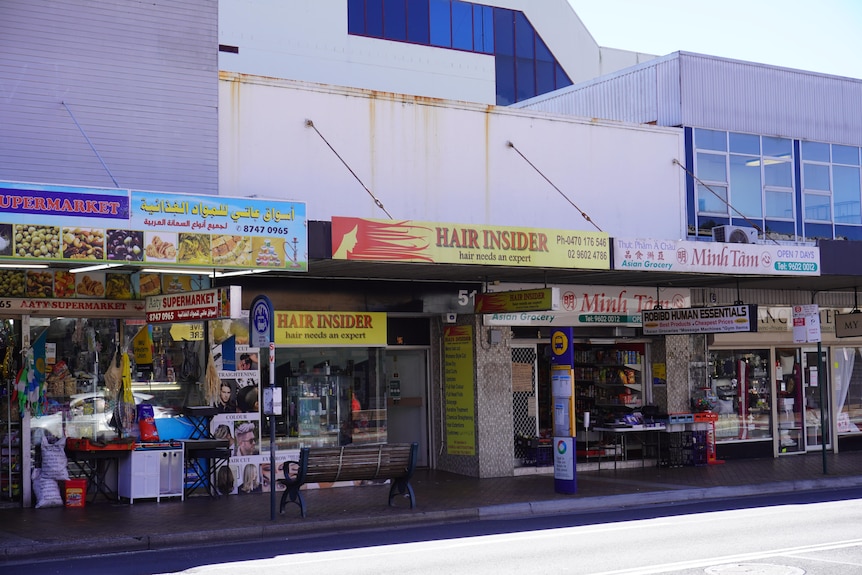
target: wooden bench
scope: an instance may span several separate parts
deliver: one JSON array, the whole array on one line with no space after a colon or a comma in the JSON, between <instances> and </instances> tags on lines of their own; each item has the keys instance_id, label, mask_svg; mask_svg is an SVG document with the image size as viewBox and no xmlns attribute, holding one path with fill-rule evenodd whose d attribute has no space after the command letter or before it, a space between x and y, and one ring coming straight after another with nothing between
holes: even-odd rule
<instances>
[{"instance_id":1,"label":"wooden bench","mask_svg":"<svg viewBox=\"0 0 862 575\"><path fill-rule=\"evenodd\" d=\"M303 447L300 451L299 461L286 461L284 467L284 478L287 488L281 497L280 513L284 513L284 508L288 502L296 503L300 508L302 518L306 517L306 507L301 490L304 484L312 483L364 480L390 480L389 505L392 506L394 497L400 494L409 498L411 509L415 507L415 499L410 480L416 467L418 444L414 443L388 444L352 445L328 448L316 448Z\"/></svg>"}]
</instances>

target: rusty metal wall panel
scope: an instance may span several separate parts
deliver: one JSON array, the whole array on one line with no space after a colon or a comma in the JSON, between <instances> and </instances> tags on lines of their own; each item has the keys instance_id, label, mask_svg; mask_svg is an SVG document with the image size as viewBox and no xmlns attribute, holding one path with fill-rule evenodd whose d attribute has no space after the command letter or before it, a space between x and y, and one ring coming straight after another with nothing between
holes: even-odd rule
<instances>
[{"instance_id":1,"label":"rusty metal wall panel","mask_svg":"<svg viewBox=\"0 0 862 575\"><path fill-rule=\"evenodd\" d=\"M217 2L206 0L160 0L140 4L123 0L63 0L5 0L0 9L0 118L4 119L0 139L0 179L113 187L113 181L99 160L99 155L120 187L212 194L218 193L218 129ZM88 137L98 154L90 148Z\"/></svg>"}]
</instances>

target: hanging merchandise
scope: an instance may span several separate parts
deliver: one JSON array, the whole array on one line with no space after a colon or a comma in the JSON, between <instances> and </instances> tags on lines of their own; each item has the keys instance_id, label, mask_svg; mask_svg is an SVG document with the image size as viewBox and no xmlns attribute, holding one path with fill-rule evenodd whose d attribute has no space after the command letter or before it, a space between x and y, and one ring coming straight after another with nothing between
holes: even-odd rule
<instances>
[{"instance_id":1,"label":"hanging merchandise","mask_svg":"<svg viewBox=\"0 0 862 575\"><path fill-rule=\"evenodd\" d=\"M117 350L114 356L111 360L110 364L104 375L104 379L107 391L114 394L120 390L122 372L120 366L121 362L118 356L120 350Z\"/></svg>"},{"instance_id":2,"label":"hanging merchandise","mask_svg":"<svg viewBox=\"0 0 862 575\"><path fill-rule=\"evenodd\" d=\"M44 386L39 383L35 366L35 356L33 348L29 348L23 352L24 356L22 368L19 370L16 381L15 393L13 399L17 399L19 407L19 412L22 417L29 412L31 416L38 416L42 414L42 406L45 400Z\"/></svg>"},{"instance_id":3,"label":"hanging merchandise","mask_svg":"<svg viewBox=\"0 0 862 575\"><path fill-rule=\"evenodd\" d=\"M219 399L219 394L221 386L221 381L215 366L215 360L211 352L208 355L207 365L205 373L205 397L207 405L216 405Z\"/></svg>"},{"instance_id":4,"label":"hanging merchandise","mask_svg":"<svg viewBox=\"0 0 862 575\"><path fill-rule=\"evenodd\" d=\"M180 368L179 379L182 383L191 384L196 383L200 375L200 368L198 354L194 343L184 339L182 347L183 362Z\"/></svg>"},{"instance_id":5,"label":"hanging merchandise","mask_svg":"<svg viewBox=\"0 0 862 575\"><path fill-rule=\"evenodd\" d=\"M120 402L123 413L123 437L127 437L136 435L137 430L135 425L136 421L136 406L134 396L132 390L131 365L129 354L123 351L121 358L122 381L121 386L122 397Z\"/></svg>"},{"instance_id":6,"label":"hanging merchandise","mask_svg":"<svg viewBox=\"0 0 862 575\"><path fill-rule=\"evenodd\" d=\"M120 373L116 403L111 424L120 438L125 438L136 435L134 430L136 418L134 397L131 387L131 364L127 352L118 352L111 364L109 371L114 370ZM108 377L106 372L106 382Z\"/></svg>"}]
</instances>

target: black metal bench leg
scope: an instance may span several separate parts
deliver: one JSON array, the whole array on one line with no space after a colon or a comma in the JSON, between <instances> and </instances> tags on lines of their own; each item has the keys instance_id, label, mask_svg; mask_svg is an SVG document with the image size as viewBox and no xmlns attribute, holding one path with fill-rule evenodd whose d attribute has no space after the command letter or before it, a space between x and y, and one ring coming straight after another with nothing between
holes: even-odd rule
<instances>
[{"instance_id":1,"label":"black metal bench leg","mask_svg":"<svg viewBox=\"0 0 862 575\"><path fill-rule=\"evenodd\" d=\"M393 501L396 495L406 495L410 502L410 507L411 509L415 508L415 498L413 490L408 480L400 479L392 480L389 496L389 505L393 507Z\"/></svg>"},{"instance_id":2,"label":"black metal bench leg","mask_svg":"<svg viewBox=\"0 0 862 575\"><path fill-rule=\"evenodd\" d=\"M306 518L306 508L303 496L299 487L288 487L286 491L282 495L280 507L280 514L284 514L284 508L288 502L296 503L300 507L301 517Z\"/></svg>"}]
</instances>

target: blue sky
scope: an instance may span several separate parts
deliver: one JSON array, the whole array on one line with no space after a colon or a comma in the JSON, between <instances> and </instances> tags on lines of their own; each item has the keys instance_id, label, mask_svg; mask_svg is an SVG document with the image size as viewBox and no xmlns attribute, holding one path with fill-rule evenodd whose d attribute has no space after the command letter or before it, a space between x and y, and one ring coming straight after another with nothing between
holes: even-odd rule
<instances>
[{"instance_id":1,"label":"blue sky","mask_svg":"<svg viewBox=\"0 0 862 575\"><path fill-rule=\"evenodd\" d=\"M862 79L862 0L568 0L599 45L660 55L681 50Z\"/></svg>"}]
</instances>

